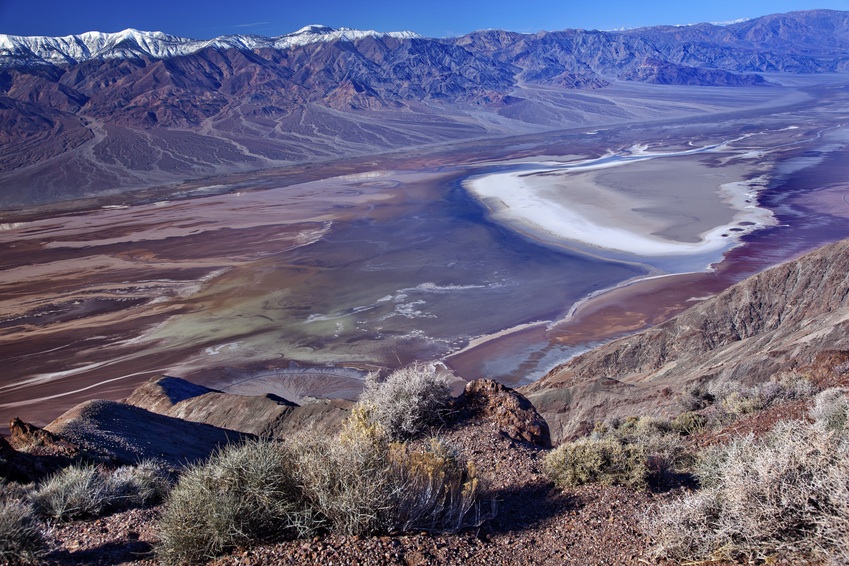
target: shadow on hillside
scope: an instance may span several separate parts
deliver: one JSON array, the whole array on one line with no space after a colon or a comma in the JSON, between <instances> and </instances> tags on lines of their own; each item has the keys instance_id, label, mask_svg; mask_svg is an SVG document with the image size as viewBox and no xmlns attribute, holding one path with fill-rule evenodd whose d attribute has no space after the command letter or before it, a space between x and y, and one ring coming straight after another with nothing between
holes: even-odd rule
<instances>
[{"instance_id":1,"label":"shadow on hillside","mask_svg":"<svg viewBox=\"0 0 849 566\"><path fill-rule=\"evenodd\" d=\"M149 559L153 557L153 546L148 542L136 540L126 540L109 542L97 547L73 552L66 550L56 551L47 556L48 563L61 566L82 565L110 565L134 562L143 559Z\"/></svg>"},{"instance_id":2,"label":"shadow on hillside","mask_svg":"<svg viewBox=\"0 0 849 566\"><path fill-rule=\"evenodd\" d=\"M548 482L539 482L521 486L490 490L482 494L481 501L494 501L495 517L485 522L481 530L485 532L501 534L519 532L556 516L579 511L584 507L580 495L568 490L564 492ZM689 490L698 488L697 480L690 474L667 471L650 484L649 491L657 494L683 488ZM493 510L485 504L482 510L484 514Z\"/></svg>"},{"instance_id":3,"label":"shadow on hillside","mask_svg":"<svg viewBox=\"0 0 849 566\"><path fill-rule=\"evenodd\" d=\"M556 515L579 509L581 504L577 497L561 491L552 484L546 482L493 490L482 495L484 499L492 498L495 502L497 512L494 518L486 523L484 529L494 533L508 533L520 531Z\"/></svg>"},{"instance_id":4,"label":"shadow on hillside","mask_svg":"<svg viewBox=\"0 0 849 566\"><path fill-rule=\"evenodd\" d=\"M652 478L649 487L649 491L656 493L663 493L683 488L687 490L694 490L699 488L699 483L696 477L692 473L669 471L665 471Z\"/></svg>"}]
</instances>

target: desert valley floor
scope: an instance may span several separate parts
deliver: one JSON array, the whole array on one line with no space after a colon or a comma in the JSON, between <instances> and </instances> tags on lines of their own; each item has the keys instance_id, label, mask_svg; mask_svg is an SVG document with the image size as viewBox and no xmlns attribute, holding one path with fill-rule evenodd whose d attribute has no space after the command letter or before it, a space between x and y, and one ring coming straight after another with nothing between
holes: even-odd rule
<instances>
[{"instance_id":1,"label":"desert valley floor","mask_svg":"<svg viewBox=\"0 0 849 566\"><path fill-rule=\"evenodd\" d=\"M42 425L84 399L120 399L151 376L166 373L234 393L273 393L296 402L306 396L355 398L368 369L399 366L415 359L441 359L461 378L493 377L511 386L530 382L570 356L604 340L657 322L753 273L822 244L849 236L849 79L831 76L826 84L741 89L724 103L690 116L434 146L370 157L207 179L134 197L106 197L81 207L2 214L0 228L0 356L5 364L0 388L0 423L14 416ZM704 88L689 92L694 100L721 91Z\"/></svg>"}]
</instances>

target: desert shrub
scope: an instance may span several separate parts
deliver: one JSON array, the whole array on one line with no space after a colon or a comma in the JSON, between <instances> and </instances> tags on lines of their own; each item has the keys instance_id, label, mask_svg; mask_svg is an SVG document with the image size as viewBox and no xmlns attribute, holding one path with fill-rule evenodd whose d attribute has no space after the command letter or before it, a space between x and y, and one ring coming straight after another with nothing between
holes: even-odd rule
<instances>
[{"instance_id":1,"label":"desert shrub","mask_svg":"<svg viewBox=\"0 0 849 566\"><path fill-rule=\"evenodd\" d=\"M392 442L381 426L372 419L366 407L357 405L338 436L301 434L284 442L257 441L226 449L204 464L188 469L168 497L160 522L159 558L168 565L206 560L232 548L258 541L306 535L321 530L348 535L386 534L410 530L427 530L451 532L466 526L474 506L478 484L473 467L466 464L458 453L442 442L434 440L417 449L402 443Z\"/></svg>"},{"instance_id":2,"label":"desert shrub","mask_svg":"<svg viewBox=\"0 0 849 566\"><path fill-rule=\"evenodd\" d=\"M667 478L667 473L689 467L694 460L682 441L685 426L696 427L701 417L690 413L691 417L683 417L672 421L646 416L621 419L613 419L596 430L591 438L596 439L609 439L623 445L640 447L645 456L648 469L648 481L652 484L662 484Z\"/></svg>"},{"instance_id":3,"label":"desert shrub","mask_svg":"<svg viewBox=\"0 0 849 566\"><path fill-rule=\"evenodd\" d=\"M0 564L36 564L45 551L45 546L40 525L30 505L22 500L12 497L5 496L0 499ZM3 490L8 486L2 485Z\"/></svg>"},{"instance_id":4,"label":"desert shrub","mask_svg":"<svg viewBox=\"0 0 849 566\"><path fill-rule=\"evenodd\" d=\"M32 498L36 510L40 515L60 521L99 516L106 510L109 497L109 483L104 475L94 465L76 465L64 469L52 476L33 493Z\"/></svg>"},{"instance_id":5,"label":"desert shrub","mask_svg":"<svg viewBox=\"0 0 849 566\"><path fill-rule=\"evenodd\" d=\"M610 438L602 439L583 439L562 444L548 454L544 462L544 469L547 476L561 489L597 482L612 485L620 485L636 488L646 487L649 473L646 451L641 445L625 444Z\"/></svg>"},{"instance_id":6,"label":"desert shrub","mask_svg":"<svg viewBox=\"0 0 849 566\"><path fill-rule=\"evenodd\" d=\"M455 532L468 525L467 519L474 505L479 483L474 467L466 463L457 450L440 439L433 438L418 449L413 449L406 445L393 444L390 454L391 471L397 488L392 514L391 527L393 531L420 531Z\"/></svg>"},{"instance_id":7,"label":"desert shrub","mask_svg":"<svg viewBox=\"0 0 849 566\"><path fill-rule=\"evenodd\" d=\"M636 489L664 487L673 481L677 482L686 477L695 459L681 438L700 429L705 425L706 419L700 415L688 412L671 421L647 416L622 418L617 417L596 425L592 434L586 438L563 444L548 454L545 463L545 470L548 476L561 489L594 482L627 486Z\"/></svg>"},{"instance_id":8,"label":"desert shrub","mask_svg":"<svg viewBox=\"0 0 849 566\"><path fill-rule=\"evenodd\" d=\"M849 557L849 434L829 432L806 422L782 422L760 441L751 436L706 451L697 470L703 489L663 508L647 521L656 534L658 554L679 560L703 560L717 558L761 560L781 554L800 559L815 558L844 564Z\"/></svg>"},{"instance_id":9,"label":"desert shrub","mask_svg":"<svg viewBox=\"0 0 849 566\"><path fill-rule=\"evenodd\" d=\"M848 390L841 388L829 388L818 394L814 399L814 404L810 411L810 417L814 420L817 427L827 431L842 432L846 429L847 421L849 418L849 396L847 396Z\"/></svg>"},{"instance_id":10,"label":"desert shrub","mask_svg":"<svg viewBox=\"0 0 849 566\"><path fill-rule=\"evenodd\" d=\"M179 564L205 561L237 546L260 540L269 540L286 536L298 536L312 532L317 526L312 514L304 505L295 472L296 455L283 444L271 441L250 441L241 445L228 447L213 456L204 464L188 468L171 492L164 506L159 524L160 544L157 549L158 558L165 564Z\"/></svg>"},{"instance_id":11,"label":"desert shrub","mask_svg":"<svg viewBox=\"0 0 849 566\"><path fill-rule=\"evenodd\" d=\"M438 420L444 413L451 395L448 378L439 372L434 365L417 362L394 371L383 381L378 380L375 373L367 377L364 391L358 403L369 408L371 417L393 438L399 439L412 437L422 432L426 426Z\"/></svg>"},{"instance_id":12,"label":"desert shrub","mask_svg":"<svg viewBox=\"0 0 849 566\"><path fill-rule=\"evenodd\" d=\"M709 391L707 387L702 384L695 384L685 388L681 395L681 403L686 411L697 411L715 403L715 396Z\"/></svg>"},{"instance_id":13,"label":"desert shrub","mask_svg":"<svg viewBox=\"0 0 849 566\"><path fill-rule=\"evenodd\" d=\"M737 391L732 392L727 396L722 399L722 408L731 415L740 416L753 413L762 410L765 406L762 399L749 390Z\"/></svg>"},{"instance_id":14,"label":"desert shrub","mask_svg":"<svg viewBox=\"0 0 849 566\"><path fill-rule=\"evenodd\" d=\"M670 558L681 562L690 561L694 564L709 563L710 559L720 554L725 542L720 524L721 510L720 494L718 490L704 489L696 494L685 497L673 503L661 507L659 511L643 518L648 531L654 533L656 545L653 551L659 557Z\"/></svg>"},{"instance_id":15,"label":"desert shrub","mask_svg":"<svg viewBox=\"0 0 849 566\"><path fill-rule=\"evenodd\" d=\"M25 485L12 481L0 480L0 502L3 502L12 500L29 501L32 491L32 484Z\"/></svg>"},{"instance_id":16,"label":"desert shrub","mask_svg":"<svg viewBox=\"0 0 849 566\"><path fill-rule=\"evenodd\" d=\"M808 378L795 372L788 372L775 376L768 381L750 386L746 386L738 382L714 382L709 385L708 390L713 397L727 414L733 417L749 414L760 411L776 404L793 400L809 398L816 393L816 388Z\"/></svg>"},{"instance_id":17,"label":"desert shrub","mask_svg":"<svg viewBox=\"0 0 849 566\"><path fill-rule=\"evenodd\" d=\"M100 516L111 511L150 504L159 502L167 491L169 484L165 474L154 464L146 461L138 466L126 466L110 470L91 465L77 465L66 468L53 475L30 495L36 511L41 515L51 519L63 521Z\"/></svg>"},{"instance_id":18,"label":"desert shrub","mask_svg":"<svg viewBox=\"0 0 849 566\"><path fill-rule=\"evenodd\" d=\"M441 441L434 439L415 450L407 444L392 442L381 426L372 419L366 406L356 406L342 433L335 438L302 438L298 441L299 475L307 499L327 522L331 531L350 535L384 533L414 530L453 532L465 526L475 501L478 484L474 468L466 463L456 451Z\"/></svg>"},{"instance_id":19,"label":"desert shrub","mask_svg":"<svg viewBox=\"0 0 849 566\"><path fill-rule=\"evenodd\" d=\"M363 406L356 406L352 412L352 416L337 437L301 436L292 440L298 460L298 477L304 491L304 497L328 525L329 530L343 534L354 535L385 531L388 527L384 519L391 506L392 484L387 468L389 449L389 440L379 425L372 420Z\"/></svg>"},{"instance_id":20,"label":"desert shrub","mask_svg":"<svg viewBox=\"0 0 849 566\"><path fill-rule=\"evenodd\" d=\"M779 385L781 389L780 399L789 400L807 399L815 395L818 390L817 386L806 376L795 372L788 372L779 375L775 380Z\"/></svg>"},{"instance_id":21,"label":"desert shrub","mask_svg":"<svg viewBox=\"0 0 849 566\"><path fill-rule=\"evenodd\" d=\"M131 508L157 504L164 500L170 489L171 485L169 478L161 467L152 461L143 461L135 466L123 466L111 471L106 474L109 485L110 498L109 507L113 509Z\"/></svg>"},{"instance_id":22,"label":"desert shrub","mask_svg":"<svg viewBox=\"0 0 849 566\"><path fill-rule=\"evenodd\" d=\"M702 415L691 411L687 411L676 416L670 424L671 430L682 436L687 436L699 433L707 427L707 418Z\"/></svg>"}]
</instances>

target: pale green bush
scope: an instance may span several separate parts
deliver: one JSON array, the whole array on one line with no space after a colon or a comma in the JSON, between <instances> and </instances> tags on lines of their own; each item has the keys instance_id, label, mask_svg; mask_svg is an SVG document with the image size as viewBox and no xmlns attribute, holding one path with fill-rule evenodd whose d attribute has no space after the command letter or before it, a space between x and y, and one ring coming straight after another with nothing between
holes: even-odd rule
<instances>
[{"instance_id":1,"label":"pale green bush","mask_svg":"<svg viewBox=\"0 0 849 566\"><path fill-rule=\"evenodd\" d=\"M624 419L618 418L597 426L590 439L610 441L631 448L629 452L636 456L641 453L646 471L646 475L643 482L628 481L619 483L633 487L645 487L649 484L655 486L663 484L669 477L668 473L685 469L692 465L693 459L682 440L688 429L697 429L702 425L703 417L690 413L686 413L673 421L651 417L631 417Z\"/></svg>"},{"instance_id":2,"label":"pale green bush","mask_svg":"<svg viewBox=\"0 0 849 566\"><path fill-rule=\"evenodd\" d=\"M314 531L317 524L309 510L305 508L295 472L296 455L283 444L269 441L251 441L241 445L228 447L212 457L204 464L191 467L185 472L171 492L163 509L159 525L160 541L157 551L158 558L165 564L180 564L206 561L232 548L259 540L269 540L286 536L300 536Z\"/></svg>"},{"instance_id":3,"label":"pale green bush","mask_svg":"<svg viewBox=\"0 0 849 566\"><path fill-rule=\"evenodd\" d=\"M762 560L781 555L794 560L823 559L839 564L845 563L849 557L849 437L845 431L839 434L802 422L782 422L761 441L749 436L707 451L702 458L698 470L702 490L664 507L647 520L659 543L657 554L677 560L739 559Z\"/></svg>"},{"instance_id":4,"label":"pale green bush","mask_svg":"<svg viewBox=\"0 0 849 566\"><path fill-rule=\"evenodd\" d=\"M103 513L107 507L109 492L108 482L103 474L93 465L86 466L72 466L64 469L51 477L33 493L32 498L36 510L39 514L48 518L64 521L88 517L96 517Z\"/></svg>"},{"instance_id":5,"label":"pale green bush","mask_svg":"<svg viewBox=\"0 0 849 566\"><path fill-rule=\"evenodd\" d=\"M36 564L45 552L45 545L42 533L42 528L29 503L15 497L5 497L0 497L0 564ZM0 489L12 491L12 487L2 484Z\"/></svg>"},{"instance_id":6,"label":"pale green bush","mask_svg":"<svg viewBox=\"0 0 849 566\"><path fill-rule=\"evenodd\" d=\"M545 473L559 488L563 489L596 482L611 485L621 485L634 488L646 488L649 472L646 452L643 446L622 443L610 438L597 439L583 439L562 444L548 454L544 462Z\"/></svg>"},{"instance_id":7,"label":"pale green bush","mask_svg":"<svg viewBox=\"0 0 849 566\"><path fill-rule=\"evenodd\" d=\"M706 417L698 413L688 411L677 415L670 424L671 430L682 436L688 436L701 432L707 427L708 421Z\"/></svg>"},{"instance_id":8,"label":"pale green bush","mask_svg":"<svg viewBox=\"0 0 849 566\"><path fill-rule=\"evenodd\" d=\"M91 465L74 465L57 472L44 483L36 488L31 497L35 509L40 515L55 520L63 521L100 516L110 511L159 503L169 488L168 480L162 471L153 463L144 462L136 466L125 466L114 470L110 470Z\"/></svg>"},{"instance_id":9,"label":"pale green bush","mask_svg":"<svg viewBox=\"0 0 849 566\"><path fill-rule=\"evenodd\" d=\"M811 398L816 392L816 388L805 376L792 372L787 372L782 374L775 376L768 381L747 386L737 382L728 381L711 383L707 389L710 395L727 413L733 417L754 413L779 403L794 400Z\"/></svg>"},{"instance_id":10,"label":"pale green bush","mask_svg":"<svg viewBox=\"0 0 849 566\"><path fill-rule=\"evenodd\" d=\"M821 429L828 431L841 432L845 431L849 417L849 390L842 388L830 388L819 393L814 399L814 404L810 411L810 416Z\"/></svg>"},{"instance_id":11,"label":"pale green bush","mask_svg":"<svg viewBox=\"0 0 849 566\"><path fill-rule=\"evenodd\" d=\"M417 362L405 367L395 370L383 381L379 381L374 373L367 377L364 391L358 403L369 408L371 417L394 439L409 438L421 433L428 425L437 421L444 415L451 396L449 379L437 370L434 365Z\"/></svg>"}]
</instances>

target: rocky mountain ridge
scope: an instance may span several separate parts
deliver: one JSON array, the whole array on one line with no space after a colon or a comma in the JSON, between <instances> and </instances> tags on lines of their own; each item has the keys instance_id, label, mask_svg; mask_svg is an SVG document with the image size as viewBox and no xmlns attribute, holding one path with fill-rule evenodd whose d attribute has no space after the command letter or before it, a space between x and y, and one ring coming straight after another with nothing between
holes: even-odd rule
<instances>
[{"instance_id":1,"label":"rocky mountain ridge","mask_svg":"<svg viewBox=\"0 0 849 566\"><path fill-rule=\"evenodd\" d=\"M399 39L410 39L420 37L417 33L407 31L391 32L364 31L347 28L333 28L321 25L308 25L294 32L270 38L256 35L226 35L207 40L198 40L171 35L160 31L142 31L130 28L116 33L92 32L61 37L0 35L0 68L45 65L72 65L94 60L138 58L163 59L189 55L207 48L223 50L233 49L240 50L270 49L285 50L318 42L343 41L352 41L370 37L389 37Z\"/></svg>"},{"instance_id":2,"label":"rocky mountain ridge","mask_svg":"<svg viewBox=\"0 0 849 566\"><path fill-rule=\"evenodd\" d=\"M744 87L770 84L762 73L831 73L849 71L849 12L815 11L773 15L723 26L709 24L616 31L570 30L532 34L487 30L455 38L422 38L408 32L380 33L310 26L281 37L235 36L199 41L153 32L92 33L60 38L0 38L0 206L6 209L162 185L221 173L254 170L486 136L535 132L587 124L597 125L646 118L629 104L604 97L605 88L621 84L687 85ZM599 92L598 97L573 96L575 90ZM663 100L665 117L677 110ZM685 103L676 111L697 112Z\"/></svg>"},{"instance_id":3,"label":"rocky mountain ridge","mask_svg":"<svg viewBox=\"0 0 849 566\"><path fill-rule=\"evenodd\" d=\"M454 44L474 52L522 67L522 58L527 56L553 64L551 53L571 53L573 65L585 64L599 74L610 74L641 58L655 58L673 64L713 68L741 72L824 72L845 69L849 43L849 17L845 11L812 10L771 15L724 24L701 23L692 25L662 26L607 31L576 29L522 33L499 30L480 30L460 37L426 38L412 31L383 32L330 27L314 24L281 36L229 35L203 40L175 36L159 31L142 31L130 28L116 33L91 32L63 37L0 35L0 68L16 68L45 65L73 65L92 60L147 58L157 60L191 55L206 49L250 51L267 50L286 51L317 43L347 42L355 43L365 39L409 41L420 44Z\"/></svg>"},{"instance_id":4,"label":"rocky mountain ridge","mask_svg":"<svg viewBox=\"0 0 849 566\"><path fill-rule=\"evenodd\" d=\"M673 414L681 411L682 394L688 387L727 382L749 385L766 382L773 376L812 364L823 353L849 351L849 240L843 240L774 267L741 282L663 323L639 333L621 338L570 360L522 390L549 423L553 439L557 441L586 433L597 420L643 414Z\"/></svg>"}]
</instances>

